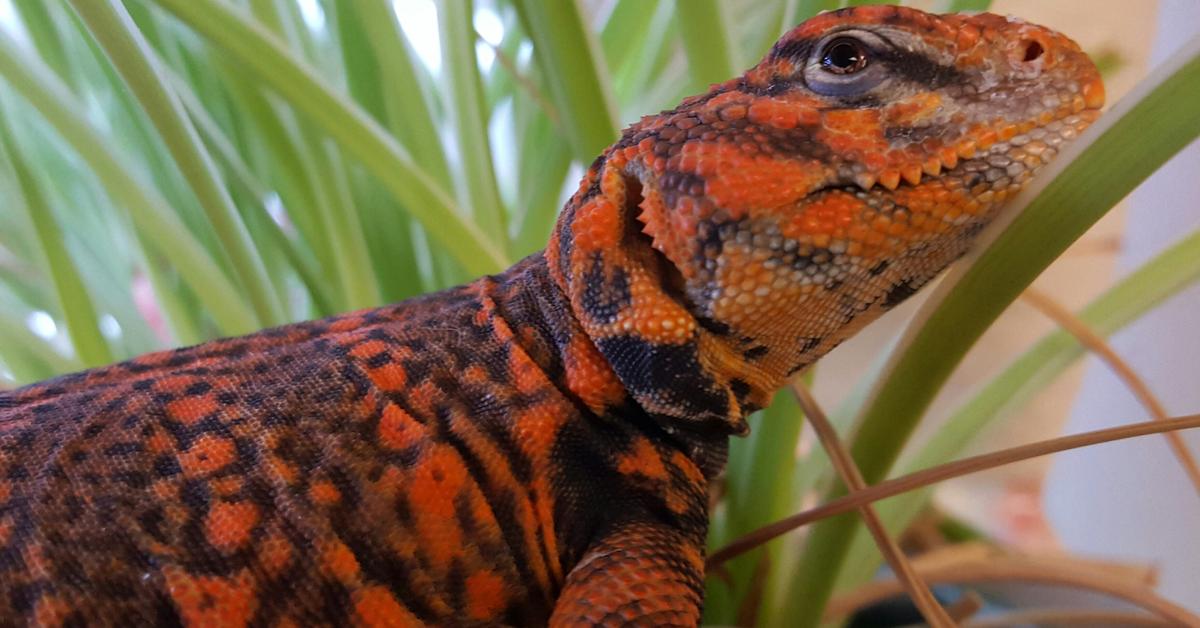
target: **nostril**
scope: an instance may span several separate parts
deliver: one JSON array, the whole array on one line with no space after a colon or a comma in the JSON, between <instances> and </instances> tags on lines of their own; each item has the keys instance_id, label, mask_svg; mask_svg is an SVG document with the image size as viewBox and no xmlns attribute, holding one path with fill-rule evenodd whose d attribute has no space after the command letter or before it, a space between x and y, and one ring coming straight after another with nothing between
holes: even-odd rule
<instances>
[{"instance_id":1,"label":"nostril","mask_svg":"<svg viewBox=\"0 0 1200 628\"><path fill-rule=\"evenodd\" d=\"M1045 51L1043 46L1037 40L1028 40L1024 42L1024 53L1021 59L1025 62L1031 62L1040 58Z\"/></svg>"}]
</instances>

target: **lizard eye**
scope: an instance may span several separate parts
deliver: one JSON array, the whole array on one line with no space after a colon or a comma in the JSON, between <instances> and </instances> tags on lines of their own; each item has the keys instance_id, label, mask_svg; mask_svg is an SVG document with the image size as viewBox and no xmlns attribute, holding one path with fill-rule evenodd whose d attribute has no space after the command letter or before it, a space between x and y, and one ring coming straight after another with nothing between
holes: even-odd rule
<instances>
[{"instance_id":1,"label":"lizard eye","mask_svg":"<svg viewBox=\"0 0 1200 628\"><path fill-rule=\"evenodd\" d=\"M823 69L834 74L849 74L857 72L865 68L868 63L868 52L861 42L853 38L847 37L839 37L826 44L823 49L820 62Z\"/></svg>"},{"instance_id":2,"label":"lizard eye","mask_svg":"<svg viewBox=\"0 0 1200 628\"><path fill-rule=\"evenodd\" d=\"M825 40L816 45L803 70L805 85L814 92L824 96L846 99L856 99L862 97L879 85L888 77L884 64L872 63L873 58L888 47L888 43L873 33L863 30L843 30L829 35Z\"/></svg>"}]
</instances>

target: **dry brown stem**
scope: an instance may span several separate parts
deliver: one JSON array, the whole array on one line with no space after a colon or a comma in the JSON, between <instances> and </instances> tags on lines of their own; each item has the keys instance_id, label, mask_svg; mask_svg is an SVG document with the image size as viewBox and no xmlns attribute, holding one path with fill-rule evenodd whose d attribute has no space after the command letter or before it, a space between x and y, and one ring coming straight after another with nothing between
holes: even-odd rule
<instances>
[{"instance_id":1,"label":"dry brown stem","mask_svg":"<svg viewBox=\"0 0 1200 628\"><path fill-rule=\"evenodd\" d=\"M1160 617L1173 625L1200 626L1200 618L1185 609L1158 595L1150 588L1139 582L1118 577L1103 571L1080 570L1076 564L1064 564L1053 558L997 555L982 560L974 559L957 563L934 565L916 564L915 569L924 581L933 584L955 583L968 584L1003 582L1019 582L1084 589L1112 596L1124 600ZM872 582L831 600L825 611L825 619L832 619L843 616L865 606L894 596L903 592L903 585L894 580Z\"/></svg>"},{"instance_id":2,"label":"dry brown stem","mask_svg":"<svg viewBox=\"0 0 1200 628\"><path fill-rule=\"evenodd\" d=\"M857 508L880 551L928 624L936 628L951 627L957 625L938 602L926 584L917 574L895 541L888 534L884 525L873 507L869 504L863 504ZM866 484L853 459L840 441L835 430L810 392L799 381L791 384L791 391L813 427L833 466L851 495L866 488Z\"/></svg>"},{"instance_id":3,"label":"dry brown stem","mask_svg":"<svg viewBox=\"0 0 1200 628\"><path fill-rule=\"evenodd\" d=\"M1173 626L1173 623L1146 613L1138 612L1111 611L1091 609L1035 609L1000 614L972 620L964 623L964 628L1007 628L1020 625L1071 625L1094 626L1098 625L1119 626Z\"/></svg>"},{"instance_id":4,"label":"dry brown stem","mask_svg":"<svg viewBox=\"0 0 1200 628\"><path fill-rule=\"evenodd\" d=\"M1024 300L1054 321L1090 351L1106 362L1148 412L1154 420L1166 420L1168 415L1164 406L1150 390L1146 383L1127 362L1118 355L1111 345L1085 322L1053 299L1033 288L1027 288L1023 295ZM1167 432L1165 435L1175 456L1197 491L1200 495L1200 468L1181 436L1174 432Z\"/></svg>"},{"instance_id":5,"label":"dry brown stem","mask_svg":"<svg viewBox=\"0 0 1200 628\"><path fill-rule=\"evenodd\" d=\"M865 504L926 487L945 480L1040 456L1097 444L1176 430L1200 428L1200 413L1168 419L1164 421L1152 421L1060 437L955 461L875 484L855 493L841 497L816 507L785 518L746 534L712 554L706 564L710 571L729 559L751 550L785 533L817 520L851 511Z\"/></svg>"},{"instance_id":6,"label":"dry brown stem","mask_svg":"<svg viewBox=\"0 0 1200 628\"><path fill-rule=\"evenodd\" d=\"M956 601L946 608L947 612L953 620L961 624L968 620L982 609L984 605L984 601L978 593L972 590L968 590Z\"/></svg>"}]
</instances>

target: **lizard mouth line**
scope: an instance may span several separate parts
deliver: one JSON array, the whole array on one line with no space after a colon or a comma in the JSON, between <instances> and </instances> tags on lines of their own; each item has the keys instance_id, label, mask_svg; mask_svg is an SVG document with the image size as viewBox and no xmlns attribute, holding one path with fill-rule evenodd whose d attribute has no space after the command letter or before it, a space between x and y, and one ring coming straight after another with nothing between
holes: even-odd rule
<instances>
[{"instance_id":1,"label":"lizard mouth line","mask_svg":"<svg viewBox=\"0 0 1200 628\"><path fill-rule=\"evenodd\" d=\"M1074 111L1059 116L1048 122L1000 139L993 133L990 138L964 140L954 145L941 148L924 162L895 167L879 172L862 171L839 176L836 181L816 188L811 193L818 193L834 189L842 189L852 193L855 187L870 192L878 185L892 192L904 184L915 187L921 184L925 176L934 177L962 171L961 163L985 159L1014 150L1043 143L1055 149L1074 139L1077 135L1100 115L1100 108L1079 102Z\"/></svg>"},{"instance_id":2,"label":"lizard mouth line","mask_svg":"<svg viewBox=\"0 0 1200 628\"><path fill-rule=\"evenodd\" d=\"M916 163L875 173L869 172L860 172L841 176L838 180L817 188L811 193L818 193L833 189L843 189L852 193L858 188L870 192L878 185L890 191L894 191L903 184L915 187L920 185L925 176L937 177L956 170L961 162L973 159L1000 144L995 144L981 149L974 141L962 143L956 148L944 148L935 156L920 164Z\"/></svg>"}]
</instances>

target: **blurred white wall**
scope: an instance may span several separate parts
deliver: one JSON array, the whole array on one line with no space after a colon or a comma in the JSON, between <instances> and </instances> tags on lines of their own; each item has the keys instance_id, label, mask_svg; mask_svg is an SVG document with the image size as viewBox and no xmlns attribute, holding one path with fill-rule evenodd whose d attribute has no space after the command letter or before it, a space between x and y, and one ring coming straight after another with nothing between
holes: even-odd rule
<instances>
[{"instance_id":1,"label":"blurred white wall","mask_svg":"<svg viewBox=\"0 0 1200 628\"><path fill-rule=\"evenodd\" d=\"M1065 549L1085 555L1108 557L1153 564L1161 568L1161 593L1173 600L1200 612L1200 496L1188 481L1162 437L1147 437L1064 454L1056 457L1045 486L1046 513ZM1194 286L1114 336L1113 345L1149 383L1173 416L1200 412L1200 286ZM1183 235L1200 227L1200 143L1194 143L1144 184L1130 199L1118 266L1122 274L1140 265ZM1066 434L1109 427L1146 418L1146 413L1104 365L1092 360L1065 430ZM1151 64L1161 63L1187 40L1200 35L1200 3L1195 0L1162 0L1159 7L1158 28L1151 54ZM1194 455L1200 456L1200 432L1183 433ZM1200 107L1200 102L1180 102L1179 107Z\"/></svg>"}]
</instances>

